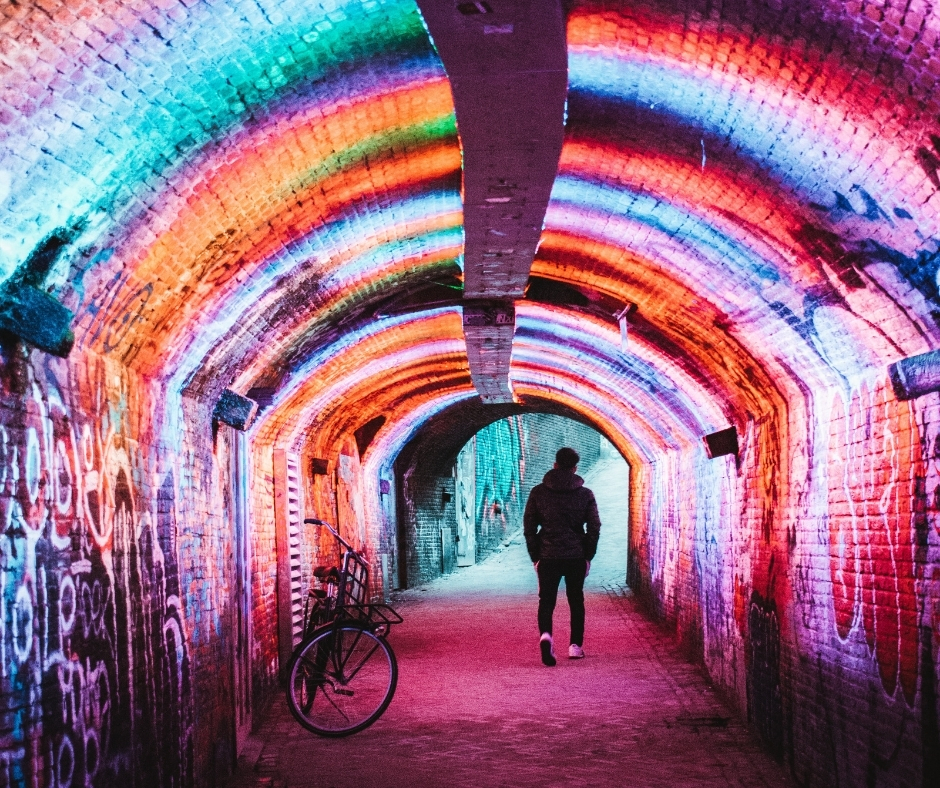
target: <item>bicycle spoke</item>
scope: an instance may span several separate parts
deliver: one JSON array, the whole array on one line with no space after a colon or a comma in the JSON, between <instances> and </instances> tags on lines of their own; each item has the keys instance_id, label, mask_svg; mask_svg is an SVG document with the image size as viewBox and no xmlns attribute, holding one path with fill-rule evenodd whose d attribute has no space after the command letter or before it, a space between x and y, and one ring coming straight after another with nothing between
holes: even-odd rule
<instances>
[{"instance_id":1,"label":"bicycle spoke","mask_svg":"<svg viewBox=\"0 0 940 788\"><path fill-rule=\"evenodd\" d=\"M321 686L322 691L323 689L323 694L326 699L333 707L338 712L349 722L350 718L343 710L326 692L325 687Z\"/></svg>"},{"instance_id":2,"label":"bicycle spoke","mask_svg":"<svg viewBox=\"0 0 940 788\"><path fill-rule=\"evenodd\" d=\"M344 666L344 670L342 676L345 680L343 683L347 683L351 682L362 668L380 648L380 644L377 640L376 642L369 651L359 662L351 672L347 673ZM348 656L346 662L348 662L349 658Z\"/></svg>"}]
</instances>

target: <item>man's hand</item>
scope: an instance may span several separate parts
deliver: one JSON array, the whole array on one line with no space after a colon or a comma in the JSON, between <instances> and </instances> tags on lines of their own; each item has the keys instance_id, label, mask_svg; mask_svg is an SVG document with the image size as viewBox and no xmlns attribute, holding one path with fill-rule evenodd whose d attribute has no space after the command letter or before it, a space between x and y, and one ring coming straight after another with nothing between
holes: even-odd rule
<instances>
[{"instance_id":1,"label":"man's hand","mask_svg":"<svg viewBox=\"0 0 940 788\"><path fill-rule=\"evenodd\" d=\"M585 577L589 576L590 573L591 563L589 560L586 560L586 566Z\"/></svg>"}]
</instances>

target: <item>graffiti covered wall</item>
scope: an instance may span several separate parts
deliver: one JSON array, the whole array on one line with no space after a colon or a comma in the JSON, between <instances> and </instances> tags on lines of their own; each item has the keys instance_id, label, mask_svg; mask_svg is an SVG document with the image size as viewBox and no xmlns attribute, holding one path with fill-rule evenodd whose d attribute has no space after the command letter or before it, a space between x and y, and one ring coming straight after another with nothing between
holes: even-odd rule
<instances>
[{"instance_id":1,"label":"graffiti covered wall","mask_svg":"<svg viewBox=\"0 0 940 788\"><path fill-rule=\"evenodd\" d=\"M937 403L934 395L912 402L898 402L887 380L873 377L848 390L823 393L783 426L771 419L747 423L739 455L708 460L702 450L668 454L660 461L634 470L631 516L638 527L631 534L631 584L659 617L673 623L679 636L705 663L711 676L738 704L765 743L805 785L929 783L938 772L937 648L940 643L937 564L940 551L938 524ZM859 697L878 724L876 735L856 705Z\"/></svg>"},{"instance_id":2,"label":"graffiti covered wall","mask_svg":"<svg viewBox=\"0 0 940 788\"><path fill-rule=\"evenodd\" d=\"M14 786L186 786L215 784L233 766L231 675L217 665L231 665L231 502L227 496L227 449L222 439L213 440L210 412L196 402L177 402L176 411L154 386L117 365L90 355L65 361L26 351L12 341L0 348L0 502L4 524L0 540L0 693L4 711L0 742L0 784ZM186 428L172 432L184 412Z\"/></svg>"},{"instance_id":3,"label":"graffiti covered wall","mask_svg":"<svg viewBox=\"0 0 940 788\"><path fill-rule=\"evenodd\" d=\"M461 452L473 452L475 457L476 529L476 553L479 560L498 548L503 540L522 528L522 517L529 492L553 465L555 452L563 446L574 447L581 457L578 470L582 475L598 460L601 436L589 427L564 417L541 414L525 414L496 422L481 430Z\"/></svg>"}]
</instances>

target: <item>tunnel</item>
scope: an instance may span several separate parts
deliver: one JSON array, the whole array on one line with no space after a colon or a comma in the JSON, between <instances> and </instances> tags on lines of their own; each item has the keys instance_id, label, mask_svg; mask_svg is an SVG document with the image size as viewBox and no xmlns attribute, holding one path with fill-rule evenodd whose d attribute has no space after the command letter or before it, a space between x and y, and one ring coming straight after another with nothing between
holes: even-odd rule
<instances>
[{"instance_id":1,"label":"tunnel","mask_svg":"<svg viewBox=\"0 0 940 788\"><path fill-rule=\"evenodd\" d=\"M0 658L0 784L12 786L222 786L284 675L312 567L332 550L305 517L336 522L373 566L370 593L378 600L451 571L444 530L457 528L456 470L461 451L483 431L507 430L511 463L532 424L566 424L601 435L630 467L623 580L799 786L940 785L940 349L940 8L924 0L9 0L0 4ZM509 533L493 531L482 551L495 553Z\"/></svg>"}]
</instances>

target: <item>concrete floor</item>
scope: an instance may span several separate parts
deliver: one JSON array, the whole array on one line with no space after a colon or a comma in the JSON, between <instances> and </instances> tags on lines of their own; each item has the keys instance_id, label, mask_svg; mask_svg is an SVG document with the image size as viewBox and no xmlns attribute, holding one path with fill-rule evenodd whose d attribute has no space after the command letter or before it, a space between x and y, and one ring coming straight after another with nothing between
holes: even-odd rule
<instances>
[{"instance_id":1,"label":"concrete floor","mask_svg":"<svg viewBox=\"0 0 940 788\"><path fill-rule=\"evenodd\" d=\"M346 739L328 740L309 734L293 721L283 700L278 699L248 746L234 785L333 788L446 786L534 788L608 786L791 786L781 767L764 754L744 726L710 689L699 671L678 653L671 639L645 617L623 584L626 549L626 519L613 514L625 511L626 467L619 461L605 461L594 468L587 481L598 495L603 525L599 556L586 583L587 621L584 661L567 660L568 612L562 591L555 621L558 667L548 669L540 663L535 619L536 579L520 538L487 561L400 595L394 602L406 620L389 636L401 668L396 696L385 715L368 730Z\"/></svg>"}]
</instances>

